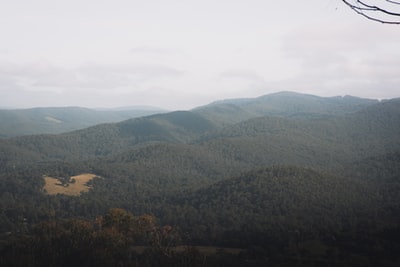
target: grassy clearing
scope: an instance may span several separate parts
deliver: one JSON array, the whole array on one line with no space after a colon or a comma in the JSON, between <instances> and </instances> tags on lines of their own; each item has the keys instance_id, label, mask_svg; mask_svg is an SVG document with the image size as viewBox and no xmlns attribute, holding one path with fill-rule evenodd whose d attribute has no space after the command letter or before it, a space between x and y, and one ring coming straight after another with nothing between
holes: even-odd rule
<instances>
[{"instance_id":1,"label":"grassy clearing","mask_svg":"<svg viewBox=\"0 0 400 267\"><path fill-rule=\"evenodd\" d=\"M73 196L79 196L82 192L86 192L91 188L86 184L96 176L95 174L86 173L75 176L70 177L70 181L76 181L74 182L70 182L66 184L62 184L59 179L52 177L48 176L44 176L45 182L44 190L51 195L59 194L63 194Z\"/></svg>"},{"instance_id":2,"label":"grassy clearing","mask_svg":"<svg viewBox=\"0 0 400 267\"><path fill-rule=\"evenodd\" d=\"M45 119L48 121L56 123L62 123L62 121L50 116L46 116Z\"/></svg>"}]
</instances>

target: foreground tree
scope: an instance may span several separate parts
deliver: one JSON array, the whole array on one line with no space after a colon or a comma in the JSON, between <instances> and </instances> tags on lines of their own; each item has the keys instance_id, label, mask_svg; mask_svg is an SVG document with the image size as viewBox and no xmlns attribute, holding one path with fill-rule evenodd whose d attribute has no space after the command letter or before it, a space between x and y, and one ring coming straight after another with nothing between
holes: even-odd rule
<instances>
[{"instance_id":1,"label":"foreground tree","mask_svg":"<svg viewBox=\"0 0 400 267\"><path fill-rule=\"evenodd\" d=\"M370 20L387 24L400 24L400 1L390 0L341 0L348 6L357 13L365 17Z\"/></svg>"},{"instance_id":2,"label":"foreground tree","mask_svg":"<svg viewBox=\"0 0 400 267\"><path fill-rule=\"evenodd\" d=\"M155 216L146 214L137 217L121 208L110 209L104 216L98 216L95 220L71 219L58 221L54 220L42 222L34 226L32 230L25 235L16 236L0 245L0 266L21 266L44 267L95 266L99 267L106 266L165 266L164 261L175 261L175 255L171 249L178 237L176 232L169 226L158 226ZM145 253L140 253L140 248L145 248Z\"/></svg>"}]
</instances>

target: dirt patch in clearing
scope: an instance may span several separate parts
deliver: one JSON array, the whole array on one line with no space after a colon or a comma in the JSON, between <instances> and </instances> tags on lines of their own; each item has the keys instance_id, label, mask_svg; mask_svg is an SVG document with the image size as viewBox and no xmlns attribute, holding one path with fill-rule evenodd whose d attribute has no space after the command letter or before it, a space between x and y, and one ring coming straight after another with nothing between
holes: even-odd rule
<instances>
[{"instance_id":1,"label":"dirt patch in clearing","mask_svg":"<svg viewBox=\"0 0 400 267\"><path fill-rule=\"evenodd\" d=\"M78 196L83 192L87 192L91 188L87 184L88 182L97 176L95 174L86 173L70 177L69 181L63 183L60 179L48 176L44 176L45 182L44 191L51 195L59 194L63 194L73 196Z\"/></svg>"}]
</instances>

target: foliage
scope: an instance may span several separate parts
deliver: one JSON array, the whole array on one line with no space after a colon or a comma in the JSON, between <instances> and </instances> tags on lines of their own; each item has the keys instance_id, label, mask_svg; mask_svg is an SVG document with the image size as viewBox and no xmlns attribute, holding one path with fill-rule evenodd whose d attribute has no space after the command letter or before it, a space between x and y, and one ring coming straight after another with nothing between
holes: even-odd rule
<instances>
[{"instance_id":1,"label":"foliage","mask_svg":"<svg viewBox=\"0 0 400 267\"><path fill-rule=\"evenodd\" d=\"M101 123L108 123L121 121L132 118L164 112L158 109L150 110L133 109L125 110L97 110L75 107L61 107L59 108L36 108L28 109L6 110L0 110L0 121L2 122L2 126L0 130L0 138L8 138L17 136L37 134L59 134L65 132L81 129Z\"/></svg>"},{"instance_id":2,"label":"foliage","mask_svg":"<svg viewBox=\"0 0 400 267\"><path fill-rule=\"evenodd\" d=\"M122 209L112 209L106 214L93 221L78 219L71 219L60 221L45 221L35 225L30 233L7 243L1 250L1 266L141 266L140 262L148 259L142 259L135 250L133 246L142 245L147 246L148 254L154 257L170 256L171 251L168 244L176 239L174 230L169 226L159 227L153 216L149 215L134 216Z\"/></svg>"},{"instance_id":3,"label":"foliage","mask_svg":"<svg viewBox=\"0 0 400 267\"><path fill-rule=\"evenodd\" d=\"M5 256L11 251L24 254L14 266L23 265L30 261L43 265L62 266L67 263L90 266L114 265L135 266L205 266L237 265L242 266L274 265L354 266L387 266L399 264L399 200L400 103L398 99L378 103L354 98L319 98L286 93L259 99L226 102L188 112L176 112L139 118L113 124L104 124L65 134L26 136L0 141L0 246ZM45 195L43 175L54 177L70 177L82 173L93 173L100 177L89 181L90 190L77 196ZM199 245L243 248L242 253L235 255L223 252L204 258L204 254L192 248L181 253L173 249L177 239L185 245ZM134 252L130 246L145 246L153 248L142 253ZM53 253L77 260L71 263L65 258L39 256ZM164 233L174 231L174 238L166 239ZM91 256L84 260L81 252ZM155 214L138 216L132 214Z\"/></svg>"}]
</instances>

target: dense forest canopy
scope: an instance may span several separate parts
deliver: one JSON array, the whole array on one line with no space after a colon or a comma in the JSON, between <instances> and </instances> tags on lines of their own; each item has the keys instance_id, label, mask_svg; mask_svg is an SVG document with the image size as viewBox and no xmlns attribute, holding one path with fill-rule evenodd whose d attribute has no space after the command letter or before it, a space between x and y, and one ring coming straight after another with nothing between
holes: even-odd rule
<instances>
[{"instance_id":1,"label":"dense forest canopy","mask_svg":"<svg viewBox=\"0 0 400 267\"><path fill-rule=\"evenodd\" d=\"M0 140L0 226L2 266L25 266L30 261L35 266L162 266L262 266L268 263L274 266L394 266L400 263L400 203L400 99L381 101L351 97L326 98L286 92L251 99L225 100L191 110L145 116L116 123L102 124L79 130L55 135L28 135ZM52 194L46 190L46 177L58 179L54 186L73 189L80 185L74 176L91 173L86 190L73 194ZM204 248L220 248L219 253L204 252Z\"/></svg>"}]
</instances>

